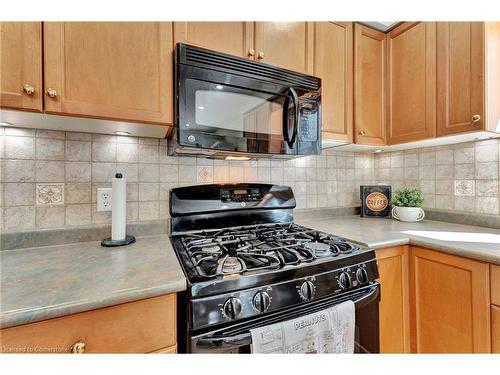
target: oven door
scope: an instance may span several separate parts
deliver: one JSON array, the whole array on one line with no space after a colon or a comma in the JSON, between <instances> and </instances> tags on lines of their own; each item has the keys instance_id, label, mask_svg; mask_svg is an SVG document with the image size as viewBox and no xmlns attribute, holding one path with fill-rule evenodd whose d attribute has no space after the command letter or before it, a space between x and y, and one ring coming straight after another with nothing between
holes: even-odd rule
<instances>
[{"instance_id":1,"label":"oven door","mask_svg":"<svg viewBox=\"0 0 500 375\"><path fill-rule=\"evenodd\" d=\"M347 300L352 300L355 305L355 353L379 353L379 293L380 287L378 283L374 283L364 288L341 296L330 297L298 307L288 309L284 311L237 324L226 328L206 333L192 337L188 343L190 352L195 353L250 353L251 339L250 329L264 326L292 319L331 307Z\"/></svg>"},{"instance_id":2,"label":"oven door","mask_svg":"<svg viewBox=\"0 0 500 375\"><path fill-rule=\"evenodd\" d=\"M227 152L285 155L311 154L319 153L320 133L319 104L300 89L223 72L179 64L177 74L176 116L177 140L178 144L183 147L196 148Z\"/></svg>"}]
</instances>

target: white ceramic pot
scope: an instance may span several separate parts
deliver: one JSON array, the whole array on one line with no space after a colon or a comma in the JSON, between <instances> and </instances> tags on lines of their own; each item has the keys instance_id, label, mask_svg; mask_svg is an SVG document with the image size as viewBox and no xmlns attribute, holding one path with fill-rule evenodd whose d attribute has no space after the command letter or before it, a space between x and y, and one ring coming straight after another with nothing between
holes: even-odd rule
<instances>
[{"instance_id":1,"label":"white ceramic pot","mask_svg":"<svg viewBox=\"0 0 500 375\"><path fill-rule=\"evenodd\" d=\"M392 209L392 214L393 218L405 222L417 222L423 220L425 216L423 209L419 207L402 207L394 206Z\"/></svg>"}]
</instances>

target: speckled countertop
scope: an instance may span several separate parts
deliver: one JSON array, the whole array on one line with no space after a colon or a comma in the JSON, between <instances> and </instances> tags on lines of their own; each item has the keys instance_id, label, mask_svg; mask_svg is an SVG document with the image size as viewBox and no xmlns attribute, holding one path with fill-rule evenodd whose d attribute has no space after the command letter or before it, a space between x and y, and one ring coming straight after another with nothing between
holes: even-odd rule
<instances>
[{"instance_id":1,"label":"speckled countertop","mask_svg":"<svg viewBox=\"0 0 500 375\"><path fill-rule=\"evenodd\" d=\"M456 255L475 259L500 265L500 230L434 221L425 220L417 223L405 223L391 219L369 218L362 218L358 216L347 216L337 217L319 216L312 214L302 214L295 220L299 224L340 236L376 249L408 244L429 248Z\"/></svg>"},{"instance_id":2,"label":"speckled countertop","mask_svg":"<svg viewBox=\"0 0 500 375\"><path fill-rule=\"evenodd\" d=\"M180 291L186 289L186 281L168 237L165 235L138 237L136 244L125 247L112 249L101 247L99 242L88 242L33 248L0 251L0 327L4 328L151 297ZM412 244L500 265L500 230L433 221L425 221L418 223L404 223L389 219L361 218L357 216L334 216L312 211L297 213L295 221L299 224L338 235L373 248L382 248L407 244Z\"/></svg>"},{"instance_id":3,"label":"speckled countertop","mask_svg":"<svg viewBox=\"0 0 500 375\"><path fill-rule=\"evenodd\" d=\"M186 280L167 235L139 237L136 243L125 247L113 248L102 248L99 242L89 242L25 249L0 251L0 327L4 328L137 300L181 291L186 288Z\"/></svg>"}]
</instances>

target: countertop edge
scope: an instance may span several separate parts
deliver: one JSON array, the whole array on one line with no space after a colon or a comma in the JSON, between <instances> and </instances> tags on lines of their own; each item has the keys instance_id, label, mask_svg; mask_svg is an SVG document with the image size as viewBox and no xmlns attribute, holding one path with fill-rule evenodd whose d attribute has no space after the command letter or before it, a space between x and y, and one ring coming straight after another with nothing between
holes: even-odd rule
<instances>
[{"instance_id":1,"label":"countertop edge","mask_svg":"<svg viewBox=\"0 0 500 375\"><path fill-rule=\"evenodd\" d=\"M76 314L127 303L134 302L149 298L181 292L187 289L186 281L183 276L182 279L170 282L166 285L145 289L114 294L110 296L106 296L101 299L86 301L74 302L74 301L56 308L52 306L45 307L38 309L30 309L25 312L15 311L0 314L0 329L4 329L57 318L60 318Z\"/></svg>"}]
</instances>

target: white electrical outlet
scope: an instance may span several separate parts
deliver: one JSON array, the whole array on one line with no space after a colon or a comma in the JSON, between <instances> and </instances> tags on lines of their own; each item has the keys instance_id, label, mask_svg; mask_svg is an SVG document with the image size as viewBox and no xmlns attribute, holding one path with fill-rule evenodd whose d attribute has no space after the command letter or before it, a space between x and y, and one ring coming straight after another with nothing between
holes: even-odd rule
<instances>
[{"instance_id":1,"label":"white electrical outlet","mask_svg":"<svg viewBox=\"0 0 500 375\"><path fill-rule=\"evenodd\" d=\"M112 188L98 188L97 191L97 211L111 211L112 209L111 205L112 199Z\"/></svg>"}]
</instances>

